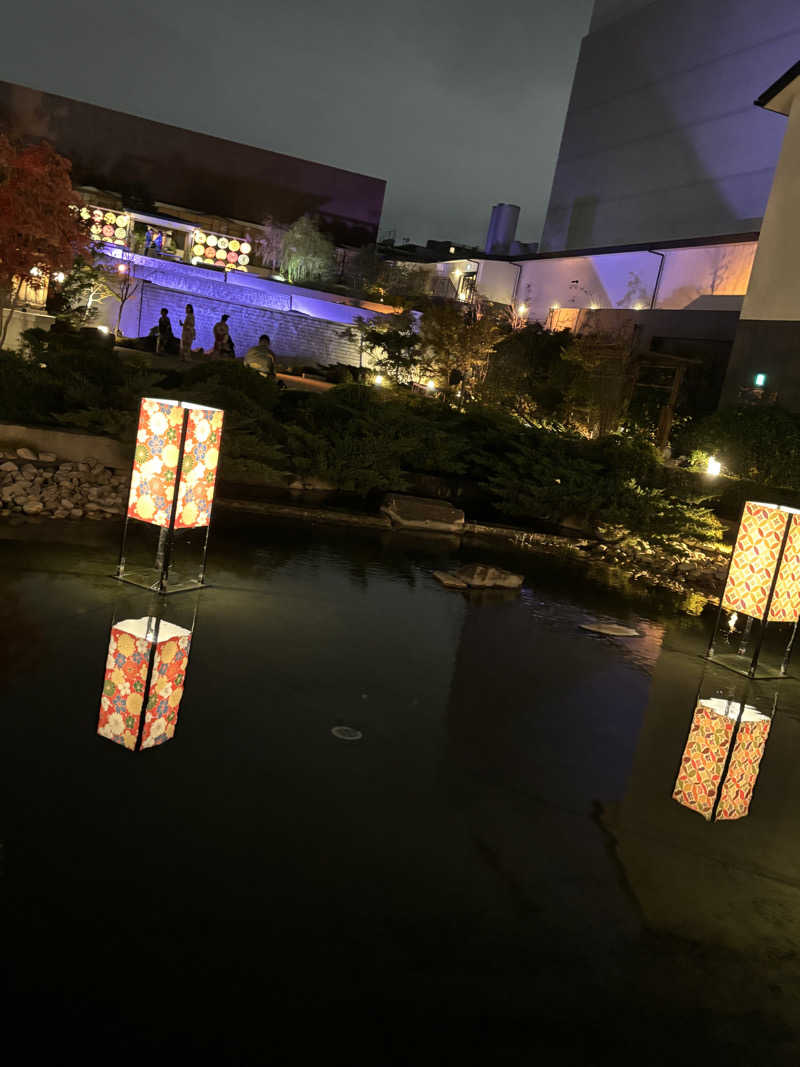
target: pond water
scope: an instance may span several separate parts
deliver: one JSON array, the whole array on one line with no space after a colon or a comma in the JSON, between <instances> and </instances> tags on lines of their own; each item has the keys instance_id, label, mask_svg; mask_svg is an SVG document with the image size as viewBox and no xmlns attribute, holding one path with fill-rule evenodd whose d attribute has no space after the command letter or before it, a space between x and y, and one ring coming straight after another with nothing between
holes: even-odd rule
<instances>
[{"instance_id":1,"label":"pond water","mask_svg":"<svg viewBox=\"0 0 800 1067\"><path fill-rule=\"evenodd\" d=\"M714 1053L729 1063L797 1063L796 1020L800 978L800 700L784 699L774 721L749 816L735 823L708 823L670 799L701 677L710 620L679 616L671 600L627 599L574 567L533 556L493 555L494 561L526 573L521 595L464 595L441 589L430 572L488 554L453 551L447 543L220 517L213 529L207 588L202 592L175 739L153 750L131 753L95 734L111 620L144 612L142 594L111 580L119 530L102 524L5 527L1 532L4 772L3 842L11 1005L34 1054L72 1047L91 1060L305 1063L315 1053L329 1063L528 1063L549 1052L568 1064L694 1062ZM579 627L597 618L635 628L637 638L602 638Z\"/></svg>"}]
</instances>

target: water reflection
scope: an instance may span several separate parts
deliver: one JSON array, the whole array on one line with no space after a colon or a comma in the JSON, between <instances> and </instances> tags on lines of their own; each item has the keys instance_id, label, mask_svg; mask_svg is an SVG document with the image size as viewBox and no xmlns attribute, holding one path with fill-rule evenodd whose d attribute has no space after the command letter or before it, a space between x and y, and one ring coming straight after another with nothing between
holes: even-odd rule
<instances>
[{"instance_id":1,"label":"water reflection","mask_svg":"<svg viewBox=\"0 0 800 1067\"><path fill-rule=\"evenodd\" d=\"M747 816L771 724L778 701L778 692L775 686L760 686L753 684L732 685L717 676L720 672L711 670L704 673L673 794L678 803L712 821L739 819Z\"/></svg>"},{"instance_id":2,"label":"water reflection","mask_svg":"<svg viewBox=\"0 0 800 1067\"><path fill-rule=\"evenodd\" d=\"M649 926L682 937L759 953L780 952L782 958L800 951L800 837L797 832L797 811L800 804L800 684L792 679L736 690L732 701L722 669L710 675L700 654L703 635L682 634L677 626L670 627L656 667L625 795L618 806L608 796L602 820L616 838L616 854ZM675 787L676 765L682 757L698 758L698 746L701 750L699 791L693 784L682 761ZM696 810L709 819L716 806L716 816L731 819L718 829L693 816ZM734 765L737 720L743 744L739 769ZM741 818L748 810L757 774L758 784L749 818ZM708 766L719 768L718 781L709 776ZM777 692L777 713L771 719L771 709ZM726 748L721 768L719 743ZM687 745L687 716L692 724Z\"/></svg>"},{"instance_id":3,"label":"water reflection","mask_svg":"<svg viewBox=\"0 0 800 1067\"><path fill-rule=\"evenodd\" d=\"M187 626L171 620L187 612L187 601L177 607L173 602L166 606L163 598L152 599L147 615L123 618L113 623L111 628L97 730L97 734L132 751L155 747L174 737L185 681L192 638L196 623L197 593L190 603L191 621ZM170 619L164 618L163 611L169 612Z\"/></svg>"}]
</instances>

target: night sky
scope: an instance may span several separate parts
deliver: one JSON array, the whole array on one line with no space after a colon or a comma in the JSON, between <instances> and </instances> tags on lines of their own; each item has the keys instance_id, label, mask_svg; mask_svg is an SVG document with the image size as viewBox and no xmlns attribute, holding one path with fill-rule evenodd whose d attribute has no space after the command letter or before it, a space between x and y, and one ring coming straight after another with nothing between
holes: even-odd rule
<instances>
[{"instance_id":1,"label":"night sky","mask_svg":"<svg viewBox=\"0 0 800 1067\"><path fill-rule=\"evenodd\" d=\"M492 203L515 202L522 207L518 239L539 240L580 41L587 28L593 0L508 0L492 5L482 0L407 0L403 2L303 0L275 4L264 0L147 0L135 6L99 0L42 0L12 4L4 14L0 50L0 79L387 179L388 184L381 229L423 243L428 237L482 245Z\"/></svg>"}]
</instances>

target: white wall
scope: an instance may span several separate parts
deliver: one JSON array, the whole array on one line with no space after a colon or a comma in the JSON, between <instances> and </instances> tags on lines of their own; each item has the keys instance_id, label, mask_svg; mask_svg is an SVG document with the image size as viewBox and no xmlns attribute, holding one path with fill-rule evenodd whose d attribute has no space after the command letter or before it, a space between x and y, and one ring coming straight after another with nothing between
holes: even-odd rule
<instances>
[{"instance_id":1,"label":"white wall","mask_svg":"<svg viewBox=\"0 0 800 1067\"><path fill-rule=\"evenodd\" d=\"M490 260L479 260L478 266L476 286L479 296L492 301L503 304L510 304L514 296L514 292L520 270L517 264Z\"/></svg>"},{"instance_id":2,"label":"white wall","mask_svg":"<svg viewBox=\"0 0 800 1067\"><path fill-rule=\"evenodd\" d=\"M659 270L661 253L665 257L654 305L658 309L737 310L746 292L756 248L756 241L648 251L593 254L589 256L566 256L522 262L516 300L526 303L530 309L530 318L544 322L554 305L562 308L620 308L651 307Z\"/></svg>"},{"instance_id":3,"label":"white wall","mask_svg":"<svg viewBox=\"0 0 800 1067\"><path fill-rule=\"evenodd\" d=\"M800 322L800 277L798 273L798 250L800 246L800 84L787 119L769 114L767 118L783 123L785 137L764 221L750 285L742 310L742 319Z\"/></svg>"}]
</instances>

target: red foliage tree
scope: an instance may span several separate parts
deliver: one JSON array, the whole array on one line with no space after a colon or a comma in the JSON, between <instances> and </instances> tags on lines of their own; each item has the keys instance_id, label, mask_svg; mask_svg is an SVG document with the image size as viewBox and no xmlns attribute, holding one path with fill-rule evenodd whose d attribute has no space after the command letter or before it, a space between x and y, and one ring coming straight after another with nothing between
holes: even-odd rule
<instances>
[{"instance_id":1,"label":"red foliage tree","mask_svg":"<svg viewBox=\"0 0 800 1067\"><path fill-rule=\"evenodd\" d=\"M73 190L70 178L71 163L45 142L29 146L15 146L0 132L0 348L5 340L14 303L24 282L46 277L57 271L69 271L77 255L89 255L89 244L86 232L74 204L80 200Z\"/></svg>"}]
</instances>

